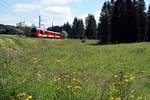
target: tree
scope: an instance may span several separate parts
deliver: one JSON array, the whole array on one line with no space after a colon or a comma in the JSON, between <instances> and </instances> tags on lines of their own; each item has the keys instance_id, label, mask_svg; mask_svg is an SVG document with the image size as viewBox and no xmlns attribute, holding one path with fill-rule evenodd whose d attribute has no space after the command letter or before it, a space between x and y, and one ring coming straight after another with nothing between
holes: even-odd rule
<instances>
[{"instance_id":1,"label":"tree","mask_svg":"<svg viewBox=\"0 0 150 100\"><path fill-rule=\"evenodd\" d=\"M138 36L138 41L144 41L145 40L146 32L146 17L145 8L145 4L144 0L137 0L137 17L136 15L137 19L137 24L138 34L137 32Z\"/></svg>"},{"instance_id":2,"label":"tree","mask_svg":"<svg viewBox=\"0 0 150 100\"><path fill-rule=\"evenodd\" d=\"M70 26L69 22L65 23L62 27L62 30L67 32L68 33L68 37L71 38L71 24Z\"/></svg>"},{"instance_id":3,"label":"tree","mask_svg":"<svg viewBox=\"0 0 150 100\"><path fill-rule=\"evenodd\" d=\"M96 21L94 15L89 14L87 18L86 16L86 20L85 23L86 27L85 34L87 38L92 39L97 39L97 31L96 33L97 26Z\"/></svg>"},{"instance_id":4,"label":"tree","mask_svg":"<svg viewBox=\"0 0 150 100\"><path fill-rule=\"evenodd\" d=\"M123 43L136 42L138 40L142 40L145 38L142 36L146 35L142 33L145 33L145 28L144 30L145 25L144 25L146 22L144 20L145 20L144 17L139 17L140 16L139 9L139 5L137 1L135 0L119 0L115 1L113 9L113 13L111 23L112 40L113 43L119 42L117 43ZM143 23L142 22L141 18L143 18L143 21L144 24L141 24L139 23ZM143 14L142 12L141 16L145 16L144 12ZM143 29L143 31L138 30L140 29ZM141 28L142 27L144 28Z\"/></svg>"},{"instance_id":5,"label":"tree","mask_svg":"<svg viewBox=\"0 0 150 100\"><path fill-rule=\"evenodd\" d=\"M73 23L71 35L71 38L77 38L75 39L79 38L83 38L84 34L84 25L82 19L77 19L75 16Z\"/></svg>"},{"instance_id":6,"label":"tree","mask_svg":"<svg viewBox=\"0 0 150 100\"><path fill-rule=\"evenodd\" d=\"M73 23L73 25L71 31L71 38L77 38L76 34L78 33L77 24L78 20L75 16Z\"/></svg>"},{"instance_id":7,"label":"tree","mask_svg":"<svg viewBox=\"0 0 150 100\"><path fill-rule=\"evenodd\" d=\"M0 24L0 34L5 34L3 33L8 34L10 33L5 33L6 30L13 29L16 27L14 26L6 25Z\"/></svg>"},{"instance_id":8,"label":"tree","mask_svg":"<svg viewBox=\"0 0 150 100\"><path fill-rule=\"evenodd\" d=\"M135 3L131 1L133 0L125 0L125 6L126 10L125 15L125 21L124 25L125 29L124 32L125 30L124 39L123 37L124 40L123 41L127 43L134 42L138 41L137 40L137 20L136 9L134 4Z\"/></svg>"},{"instance_id":9,"label":"tree","mask_svg":"<svg viewBox=\"0 0 150 100\"><path fill-rule=\"evenodd\" d=\"M148 27L147 31L148 41L150 41L150 4L148 10L147 15L148 23Z\"/></svg>"},{"instance_id":10,"label":"tree","mask_svg":"<svg viewBox=\"0 0 150 100\"><path fill-rule=\"evenodd\" d=\"M68 33L66 31L62 31L61 34L62 38L65 39L68 37Z\"/></svg>"},{"instance_id":11,"label":"tree","mask_svg":"<svg viewBox=\"0 0 150 100\"><path fill-rule=\"evenodd\" d=\"M106 44L110 42L111 40L111 29L110 25L111 21L109 20L111 20L112 8L110 2L104 2L100 16L99 22L98 25L98 36L100 39L100 43L102 44Z\"/></svg>"},{"instance_id":12,"label":"tree","mask_svg":"<svg viewBox=\"0 0 150 100\"><path fill-rule=\"evenodd\" d=\"M112 42L113 43L127 43L141 41L145 41L148 37L149 32L146 32L147 26L147 22L145 10L145 4L144 0L112 0L109 2L105 2L102 8L101 15L100 13L100 18L98 26L98 32L100 37L101 43L105 44L108 43ZM149 17L148 18L149 20Z\"/></svg>"},{"instance_id":13,"label":"tree","mask_svg":"<svg viewBox=\"0 0 150 100\"><path fill-rule=\"evenodd\" d=\"M25 27L26 26L25 21L17 23L16 22L16 27Z\"/></svg>"},{"instance_id":14,"label":"tree","mask_svg":"<svg viewBox=\"0 0 150 100\"><path fill-rule=\"evenodd\" d=\"M32 34L31 31L31 27L27 26L23 27L23 30L22 30L25 36L30 36Z\"/></svg>"},{"instance_id":15,"label":"tree","mask_svg":"<svg viewBox=\"0 0 150 100\"><path fill-rule=\"evenodd\" d=\"M84 36L84 30L85 32L84 27L83 21L84 20L80 19L78 21L78 30L79 32L77 37L81 39L82 39L86 36Z\"/></svg>"},{"instance_id":16,"label":"tree","mask_svg":"<svg viewBox=\"0 0 150 100\"><path fill-rule=\"evenodd\" d=\"M22 33L22 34L20 34L20 35L31 36L33 34L31 33L31 27L27 26L26 23L24 21L23 22L20 22L16 24L16 30L21 31L19 33ZM19 35L19 34L18 34Z\"/></svg>"},{"instance_id":17,"label":"tree","mask_svg":"<svg viewBox=\"0 0 150 100\"><path fill-rule=\"evenodd\" d=\"M62 31L62 27L60 26L54 26L50 27L46 30L57 32L61 32Z\"/></svg>"},{"instance_id":18,"label":"tree","mask_svg":"<svg viewBox=\"0 0 150 100\"><path fill-rule=\"evenodd\" d=\"M116 0L115 4L114 2L113 12L111 20L111 31L112 43L118 43L123 42L124 39L123 39L126 33L125 32L125 25L124 27L125 19L125 4L124 0Z\"/></svg>"}]
</instances>

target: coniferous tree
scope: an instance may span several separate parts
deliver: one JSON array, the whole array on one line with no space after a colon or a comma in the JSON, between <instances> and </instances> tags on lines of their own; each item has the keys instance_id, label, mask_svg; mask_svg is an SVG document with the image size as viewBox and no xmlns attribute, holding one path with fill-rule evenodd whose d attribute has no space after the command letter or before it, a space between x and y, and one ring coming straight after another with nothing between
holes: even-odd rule
<instances>
[{"instance_id":1,"label":"coniferous tree","mask_svg":"<svg viewBox=\"0 0 150 100\"><path fill-rule=\"evenodd\" d=\"M84 26L83 21L84 20L80 19L78 21L78 32L79 30L78 35L77 37L81 39L84 38Z\"/></svg>"},{"instance_id":2,"label":"coniferous tree","mask_svg":"<svg viewBox=\"0 0 150 100\"><path fill-rule=\"evenodd\" d=\"M97 39L97 29L96 31L97 27L96 21L94 15L89 14L87 18L86 16L86 23L85 21L86 27L85 34L87 38L92 39Z\"/></svg>"},{"instance_id":3,"label":"coniferous tree","mask_svg":"<svg viewBox=\"0 0 150 100\"><path fill-rule=\"evenodd\" d=\"M150 4L148 9L147 16L148 24L147 33L148 41L150 41Z\"/></svg>"},{"instance_id":4,"label":"coniferous tree","mask_svg":"<svg viewBox=\"0 0 150 100\"><path fill-rule=\"evenodd\" d=\"M47 28L47 30L57 32L61 32L62 31L62 27L60 26L54 26Z\"/></svg>"},{"instance_id":5,"label":"coniferous tree","mask_svg":"<svg viewBox=\"0 0 150 100\"><path fill-rule=\"evenodd\" d=\"M145 4L144 0L111 0L110 3L106 2L104 3L100 17L100 21L98 25L98 31L99 35L101 38L101 42L105 44L106 43L111 43L109 42L116 43L126 43L140 41L145 41L148 37L149 39L148 33L149 35L149 30L147 30L147 26L149 25L150 27L150 24L147 25L147 22L149 20L149 16L148 15L148 20L146 18L145 8Z\"/></svg>"},{"instance_id":6,"label":"coniferous tree","mask_svg":"<svg viewBox=\"0 0 150 100\"><path fill-rule=\"evenodd\" d=\"M62 30L67 32L68 34L68 38L71 38L71 24L70 26L69 22L65 23L62 27Z\"/></svg>"},{"instance_id":7,"label":"coniferous tree","mask_svg":"<svg viewBox=\"0 0 150 100\"><path fill-rule=\"evenodd\" d=\"M145 4L144 0L137 0L137 16L136 14L137 20L137 26L138 34L137 32L138 36L138 41L144 41L145 40L146 32L146 17L145 8Z\"/></svg>"},{"instance_id":8,"label":"coniferous tree","mask_svg":"<svg viewBox=\"0 0 150 100\"><path fill-rule=\"evenodd\" d=\"M84 25L82 20L80 19L75 18L73 22L72 30L71 37L72 38L77 38L75 39L79 38L83 38L84 34Z\"/></svg>"},{"instance_id":9,"label":"coniferous tree","mask_svg":"<svg viewBox=\"0 0 150 100\"><path fill-rule=\"evenodd\" d=\"M76 34L78 33L77 25L78 19L75 17L74 19L72 28L71 33L71 38L77 38Z\"/></svg>"},{"instance_id":10,"label":"coniferous tree","mask_svg":"<svg viewBox=\"0 0 150 100\"><path fill-rule=\"evenodd\" d=\"M125 32L125 25L124 27L125 19L125 1L123 0L118 0L116 1L115 1L113 9L112 19L111 20L111 31L112 43L117 43L124 42L124 38L126 33Z\"/></svg>"},{"instance_id":11,"label":"coniferous tree","mask_svg":"<svg viewBox=\"0 0 150 100\"><path fill-rule=\"evenodd\" d=\"M112 17L111 24L112 40L113 43L118 42L120 43L125 42L129 42L144 41L146 36L146 19L145 8L145 4L144 0L116 0L114 4L113 14Z\"/></svg>"},{"instance_id":12,"label":"coniferous tree","mask_svg":"<svg viewBox=\"0 0 150 100\"><path fill-rule=\"evenodd\" d=\"M129 42L136 42L137 40L137 17L136 19L137 15L136 17L136 11L135 7L134 2L131 1L133 0L125 0L125 10L126 8L125 13L125 17L124 26L125 30L123 31L125 31L123 41L124 42L128 43Z\"/></svg>"},{"instance_id":13,"label":"coniferous tree","mask_svg":"<svg viewBox=\"0 0 150 100\"><path fill-rule=\"evenodd\" d=\"M106 44L110 42L111 42L111 25L110 27L111 23L110 25L111 22L112 8L111 4L113 3L108 2L104 2L104 4L102 8L102 11L101 12L99 21L98 26L98 35L100 39L100 43L102 44Z\"/></svg>"}]
</instances>

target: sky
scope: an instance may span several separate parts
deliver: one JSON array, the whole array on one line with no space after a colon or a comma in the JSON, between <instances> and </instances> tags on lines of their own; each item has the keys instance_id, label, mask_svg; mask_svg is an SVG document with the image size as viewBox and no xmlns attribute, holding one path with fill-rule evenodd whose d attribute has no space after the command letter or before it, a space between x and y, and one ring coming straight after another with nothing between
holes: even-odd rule
<instances>
[{"instance_id":1,"label":"sky","mask_svg":"<svg viewBox=\"0 0 150 100\"><path fill-rule=\"evenodd\" d=\"M48 27L52 25L53 22L53 25L62 25L68 21L71 24L75 16L76 17L83 19L84 21L87 15L88 17L88 14L94 14L95 17L97 21L98 21L100 14L101 8L105 0L0 0L0 24L15 25L16 25L16 23L23 21L29 26L34 25L38 26L38 17L40 14L42 21L43 27ZM147 0L145 1L147 5L150 4L150 0Z\"/></svg>"}]
</instances>

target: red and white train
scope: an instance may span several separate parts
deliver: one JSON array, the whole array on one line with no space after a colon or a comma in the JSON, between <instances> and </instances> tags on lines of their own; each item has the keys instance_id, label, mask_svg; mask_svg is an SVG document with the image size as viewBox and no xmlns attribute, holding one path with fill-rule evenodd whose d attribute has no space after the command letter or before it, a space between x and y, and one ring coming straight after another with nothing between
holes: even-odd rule
<instances>
[{"instance_id":1,"label":"red and white train","mask_svg":"<svg viewBox=\"0 0 150 100\"><path fill-rule=\"evenodd\" d=\"M35 28L33 29L32 30L33 34L37 37L51 38L56 39L60 39L61 38L61 34L59 32L49 31L45 29L41 28Z\"/></svg>"}]
</instances>

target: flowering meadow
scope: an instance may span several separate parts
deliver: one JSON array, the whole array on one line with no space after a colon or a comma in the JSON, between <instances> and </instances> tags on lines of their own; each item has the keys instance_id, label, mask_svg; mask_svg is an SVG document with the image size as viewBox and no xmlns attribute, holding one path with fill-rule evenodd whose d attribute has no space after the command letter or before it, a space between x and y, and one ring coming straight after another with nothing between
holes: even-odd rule
<instances>
[{"instance_id":1,"label":"flowering meadow","mask_svg":"<svg viewBox=\"0 0 150 100\"><path fill-rule=\"evenodd\" d=\"M0 37L0 100L150 100L150 43L139 43L127 44L105 45L94 45L98 42L94 40L86 40L85 42L81 42L81 40L57 40L29 38L21 37L23 38L11 37Z\"/></svg>"}]
</instances>

